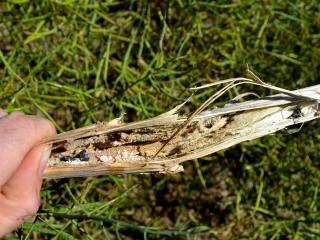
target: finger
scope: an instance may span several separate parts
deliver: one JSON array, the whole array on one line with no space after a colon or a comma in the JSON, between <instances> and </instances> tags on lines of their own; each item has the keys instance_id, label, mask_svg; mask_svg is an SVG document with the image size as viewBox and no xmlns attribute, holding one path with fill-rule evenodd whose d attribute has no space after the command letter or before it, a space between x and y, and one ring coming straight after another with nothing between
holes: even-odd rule
<instances>
[{"instance_id":1,"label":"finger","mask_svg":"<svg viewBox=\"0 0 320 240\"><path fill-rule=\"evenodd\" d=\"M50 154L51 148L47 146L39 146L32 149L26 156L18 168L11 177L2 187L2 194L13 202L21 202L20 209L25 205L27 209L31 209L30 211L31 213L33 208L29 206L34 202L38 203L38 196L40 191L42 180L42 174L48 158Z\"/></svg>"},{"instance_id":2,"label":"finger","mask_svg":"<svg viewBox=\"0 0 320 240\"><path fill-rule=\"evenodd\" d=\"M50 122L44 118L28 116L21 113L14 112L0 119L0 150L1 148L0 157L0 186L6 183L13 174L32 147L36 145L40 140L55 133L54 128Z\"/></svg>"},{"instance_id":3,"label":"finger","mask_svg":"<svg viewBox=\"0 0 320 240\"><path fill-rule=\"evenodd\" d=\"M8 233L15 229L19 225L33 214L36 213L40 205L40 191L42 180L42 174L43 170L39 162L47 158L49 152L45 152L46 149L42 147L36 147L29 152L21 164L7 183L3 186L0 195L0 236ZM5 229L5 232L1 233L1 228Z\"/></svg>"},{"instance_id":4,"label":"finger","mask_svg":"<svg viewBox=\"0 0 320 240\"><path fill-rule=\"evenodd\" d=\"M42 181L42 175L50 150L40 146L32 147L44 137L55 133L54 127L46 120L42 118L27 116L20 113L14 113L0 119L0 148L2 153L0 153L0 178L3 182L0 194L0 237L8 233L24 221L26 217L36 212L40 204L39 194Z\"/></svg>"},{"instance_id":5,"label":"finger","mask_svg":"<svg viewBox=\"0 0 320 240\"><path fill-rule=\"evenodd\" d=\"M0 107L0 118L6 116L8 113L2 109Z\"/></svg>"},{"instance_id":6,"label":"finger","mask_svg":"<svg viewBox=\"0 0 320 240\"><path fill-rule=\"evenodd\" d=\"M8 182L3 186L0 195L0 226L7 230L3 234L9 233L24 221L35 213L36 213L40 205L40 191L42 180L43 169L45 165L39 164L41 161L45 163L50 153L50 147L40 147L38 146L30 151ZM1 228L0 230L0 237L1 235Z\"/></svg>"}]
</instances>

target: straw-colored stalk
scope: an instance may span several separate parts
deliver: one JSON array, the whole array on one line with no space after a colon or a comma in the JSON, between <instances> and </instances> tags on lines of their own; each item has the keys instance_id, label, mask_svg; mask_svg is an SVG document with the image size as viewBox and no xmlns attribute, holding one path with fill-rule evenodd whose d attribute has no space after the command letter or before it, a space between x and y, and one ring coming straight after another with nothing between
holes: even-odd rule
<instances>
[{"instance_id":1,"label":"straw-colored stalk","mask_svg":"<svg viewBox=\"0 0 320 240\"><path fill-rule=\"evenodd\" d=\"M52 144L52 152L44 176L48 178L53 178L96 175L103 174L148 173L175 173L183 170L182 162L205 156L245 141L255 139L270 134L294 124L306 122L319 117L320 85L294 91L290 91L272 86L257 79L236 78L196 88L197 90L219 84L228 84L211 97L194 113L189 117L181 117L176 113L183 104L161 115L147 120L124 124L118 119L108 122L100 123L63 133L47 139L41 144ZM211 110L205 110L209 105L230 88L245 83L257 85L281 92L280 94L239 103L226 104L224 107Z\"/></svg>"}]
</instances>

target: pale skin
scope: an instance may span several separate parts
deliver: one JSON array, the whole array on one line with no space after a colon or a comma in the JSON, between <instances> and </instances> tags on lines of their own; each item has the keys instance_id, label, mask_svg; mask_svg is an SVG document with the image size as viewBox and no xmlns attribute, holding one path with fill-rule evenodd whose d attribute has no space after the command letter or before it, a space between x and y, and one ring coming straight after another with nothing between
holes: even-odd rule
<instances>
[{"instance_id":1,"label":"pale skin","mask_svg":"<svg viewBox=\"0 0 320 240\"><path fill-rule=\"evenodd\" d=\"M42 183L42 175L50 153L50 147L41 146L37 143L43 139L56 133L54 126L47 120L41 117L33 116L29 116L18 112L14 112L9 114L0 108L0 200L0 237L10 233L26 220L34 216L40 205L40 191Z\"/></svg>"}]
</instances>

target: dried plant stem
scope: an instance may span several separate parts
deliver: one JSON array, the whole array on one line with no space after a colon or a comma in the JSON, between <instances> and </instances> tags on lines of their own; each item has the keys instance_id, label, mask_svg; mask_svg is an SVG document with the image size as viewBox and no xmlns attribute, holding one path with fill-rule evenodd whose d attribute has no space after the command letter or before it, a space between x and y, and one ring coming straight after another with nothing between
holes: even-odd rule
<instances>
[{"instance_id":1,"label":"dried plant stem","mask_svg":"<svg viewBox=\"0 0 320 240\"><path fill-rule=\"evenodd\" d=\"M180 163L188 160L201 157L229 147L241 142L261 137L285 128L293 124L309 121L319 117L318 107L320 96L320 85L294 91L285 90L262 82L244 78L237 78L218 82L226 85L207 100L189 117L180 117L175 113L183 104L160 116L143 121L125 124L119 123L119 119L106 123L101 123L68 132L47 139L41 144L53 144L53 150L44 177L54 178L106 174L141 173L174 173L184 170ZM204 111L209 105L229 89L238 85L249 83L282 92L280 94L241 103L228 104L221 108L208 111ZM217 84L216 83L197 88L197 90Z\"/></svg>"}]
</instances>

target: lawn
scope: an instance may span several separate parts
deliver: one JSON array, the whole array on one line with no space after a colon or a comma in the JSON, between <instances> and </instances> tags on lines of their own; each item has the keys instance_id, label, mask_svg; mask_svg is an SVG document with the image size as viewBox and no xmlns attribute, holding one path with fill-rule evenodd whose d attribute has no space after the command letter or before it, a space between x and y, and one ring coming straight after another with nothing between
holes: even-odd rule
<instances>
[{"instance_id":1,"label":"lawn","mask_svg":"<svg viewBox=\"0 0 320 240\"><path fill-rule=\"evenodd\" d=\"M247 65L262 79L271 84L291 90L318 84L320 77L320 5L318 0L298 1L256 1L252 0L216 1L123 1L57 0L47 1L12 0L0 2L0 106L9 112L17 110L27 113L45 116L56 126L58 133L117 117L125 111L125 122L147 119L162 113L183 102L191 93L188 88L227 78L245 76ZM319 120L304 124L299 132L292 134L284 131L256 140L244 143L201 159L192 160L184 164L185 172L173 175L131 175L45 180L42 190L42 205L35 220L24 223L9 239L167 239L174 236L178 239L320 239L320 198L318 192L320 184ZM207 89L193 98L182 113L189 114L206 99L214 93L214 89ZM225 97L224 101L250 89L263 96L274 93L262 88L246 86L232 90Z\"/></svg>"}]
</instances>

